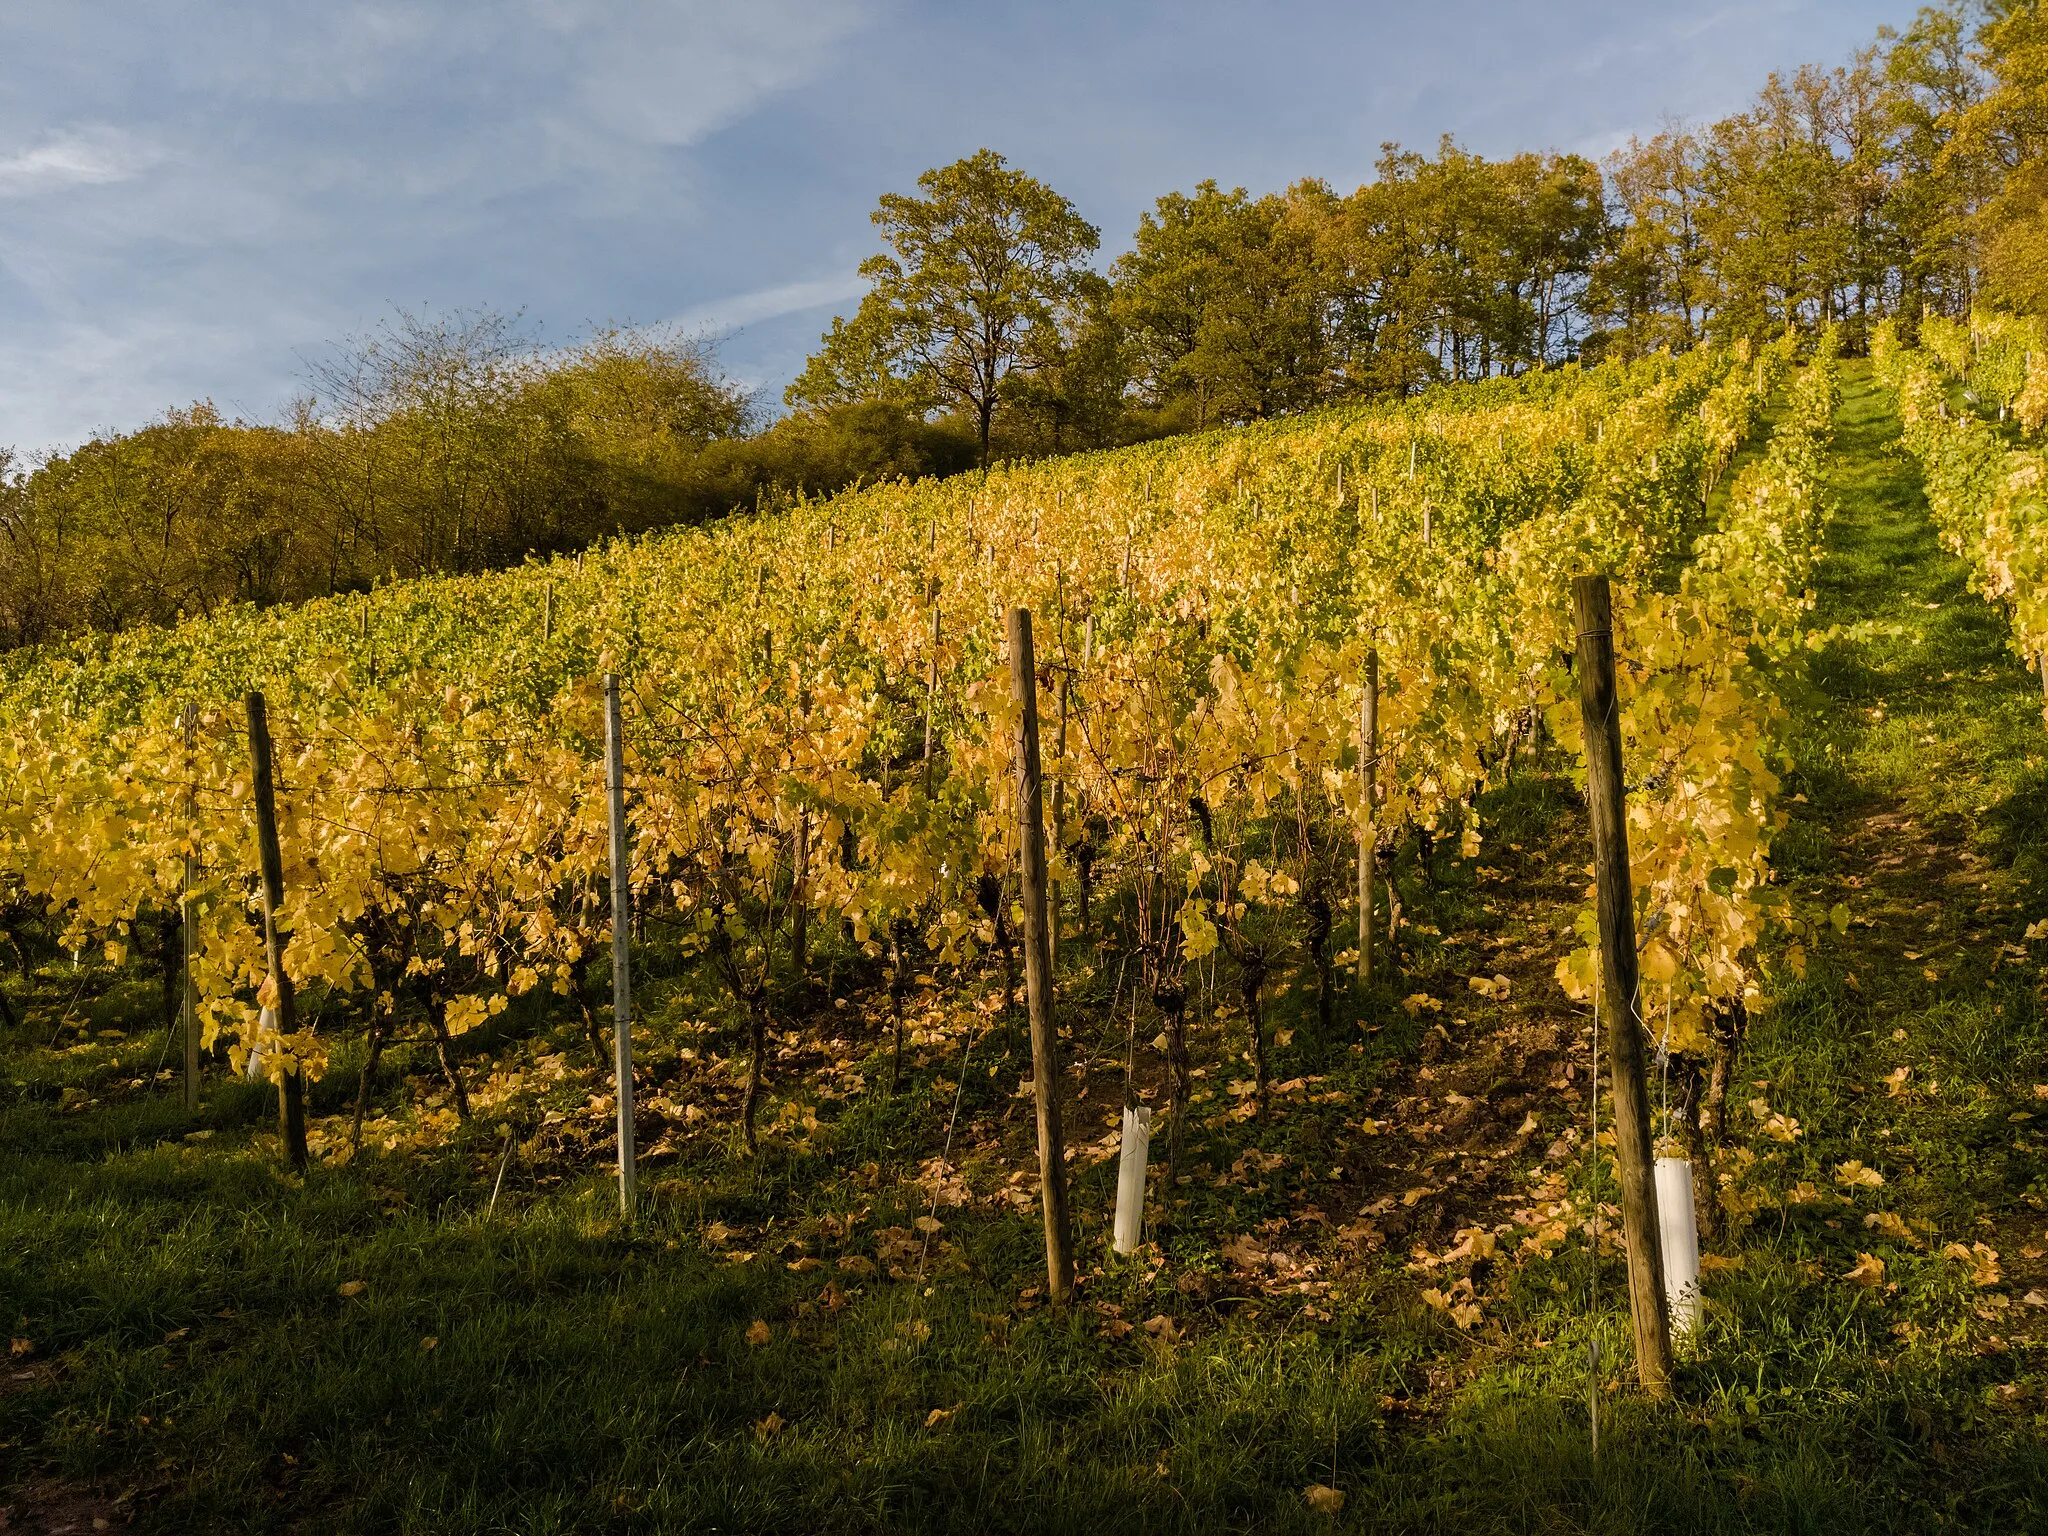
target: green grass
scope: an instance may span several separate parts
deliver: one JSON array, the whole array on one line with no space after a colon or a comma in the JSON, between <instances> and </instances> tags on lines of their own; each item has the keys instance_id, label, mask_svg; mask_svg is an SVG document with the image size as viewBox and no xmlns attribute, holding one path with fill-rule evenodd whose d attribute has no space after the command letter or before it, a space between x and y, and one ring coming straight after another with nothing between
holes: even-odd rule
<instances>
[{"instance_id":1,"label":"green grass","mask_svg":"<svg viewBox=\"0 0 2048 1536\"><path fill-rule=\"evenodd\" d=\"M1040 1241L1031 1210L947 1210L921 1279L838 1268L925 1209L907 1174L943 1134L958 1057L921 1050L908 1090L830 1105L815 1143L774 1140L751 1167L706 1144L648 1172L649 1215L621 1231L600 1155L568 1141L520 1159L492 1214L497 1116L433 1146L288 1177L276 1169L263 1091L221 1083L195 1121L157 1084L150 990L104 969L48 966L0 1060L0 1313L28 1345L0 1383L0 1476L29 1520L62 1491L159 1531L959 1531L1874 1532L2048 1527L2048 1372L2034 1286L2047 1287L2048 1123L2040 950L2023 932L2048 906L2048 753L2038 689L1932 533L1885 401L1852 365L1833 482L1841 507L1815 622L1840 629L1794 682L1802 732L1778 874L1808 917L1846 901L1857 921L1782 985L1753 1028L1733 1104L1753 1206L1711 1278L1708 1335L1664 1407L1628 1392L1619 1260L1605 1257L1591 1316L1586 1252L1473 1269L1487 1321L1466 1333L1420 1301L1407 1251L1499 1219L1535 1178L1576 1169L1542 1150L1581 1121L1582 1024L1547 981L1584 858L1574 799L1557 779L1528 775L1489 806L1488 876L1446 861L1438 891L1409 890L1423 933L1402 983L1446 1002L1420 1019L1382 1003L1317 1051L1300 991L1275 999L1279 1077L1319 1072L1347 1101L1210 1129L1158 1261L1104 1258L1109 1165L1082 1172L1085 1302L1063 1315L1028 1303ZM1029 1162L1011 1065L968 1081L960 1148L986 1172ZM1249 1284L1218 1256L1224 1236L1272 1228L1322 1265L1327 1291ZM1354 1136L1346 1122L1455 1083L1480 1104L1470 1134ZM1418 1184L1432 1193L1383 1212L1384 1246L1345 1255L1326 1228ZM579 1051L565 1022L532 1019L471 1049ZM1122 1083L1115 1040L1089 1078L1088 1140ZM1995 1286L1940 1250L1954 1241L1998 1250ZM1757 1135L1750 1098L1800 1120L1792 1144ZM1601 1455L1590 1452L1588 1347L1600 1338ZM1852 1158L1882 1173L1882 1187L1839 1194L1833 1170ZM1511 975L1513 1007L1478 1000L1466 974ZM1313 1482L1346 1492L1341 1516L1312 1515L1301 1494ZM1247 1146L1286 1159L1263 1178L1226 1173ZM1843 1279L1862 1253L1885 1261L1888 1289ZM1228 1018L1199 1045L1219 1086ZM678 1024L649 1070L683 1072ZM416 1108L434 1088L423 1056L403 1099ZM351 1086L337 1073L314 1107L338 1113ZM591 1082L574 1071L551 1102L572 1108ZM679 1021L701 1011L681 982L665 1005ZM688 1039L727 1049L714 1018Z\"/></svg>"}]
</instances>

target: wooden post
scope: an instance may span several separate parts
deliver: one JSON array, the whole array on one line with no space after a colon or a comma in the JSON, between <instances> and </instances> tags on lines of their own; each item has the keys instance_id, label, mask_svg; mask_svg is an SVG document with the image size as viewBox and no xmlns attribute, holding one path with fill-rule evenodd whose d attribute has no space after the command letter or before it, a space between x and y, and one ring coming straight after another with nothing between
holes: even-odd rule
<instances>
[{"instance_id":1,"label":"wooden post","mask_svg":"<svg viewBox=\"0 0 2048 1536\"><path fill-rule=\"evenodd\" d=\"M609 672L605 678L606 726L606 773L609 809L614 991L614 1056L618 1171L621 1214L630 1221L635 1205L635 1151L631 1024L630 925L630 874L623 775L623 738L618 676Z\"/></svg>"},{"instance_id":2,"label":"wooden post","mask_svg":"<svg viewBox=\"0 0 2048 1536\"><path fill-rule=\"evenodd\" d=\"M1573 580L1579 682L1594 849L1601 962L1600 985L1609 1016L1610 1071L1638 1373L1642 1386L1654 1396L1668 1393L1672 1356L1654 1183L1654 1155L1639 1004L1637 957L1626 828L1625 796L1608 577L1594 574Z\"/></svg>"},{"instance_id":3,"label":"wooden post","mask_svg":"<svg viewBox=\"0 0 2048 1536\"><path fill-rule=\"evenodd\" d=\"M1358 981L1368 987L1373 980L1374 886L1377 833L1378 781L1377 766L1378 742L1379 659L1376 647L1368 650L1360 710L1361 828L1359 835L1357 877L1358 899Z\"/></svg>"},{"instance_id":4,"label":"wooden post","mask_svg":"<svg viewBox=\"0 0 2048 1536\"><path fill-rule=\"evenodd\" d=\"M194 971L197 948L193 922L193 894L197 881L198 861L195 847L189 846L183 860L183 887L180 911L181 976L180 985L180 1017L184 1063L184 1108L195 1112L200 1106L201 1046L196 1010L196 991ZM182 717L188 785L185 803L188 839L198 838L195 749L197 705L185 704Z\"/></svg>"},{"instance_id":5,"label":"wooden post","mask_svg":"<svg viewBox=\"0 0 2048 1536\"><path fill-rule=\"evenodd\" d=\"M1065 781L1068 735L1070 669L1063 667L1057 696L1058 720L1056 747L1061 776L1054 786L1053 799L1053 850L1065 853ZM1060 884L1054 880L1049 887L1048 945L1052 962L1056 967L1061 896Z\"/></svg>"},{"instance_id":6,"label":"wooden post","mask_svg":"<svg viewBox=\"0 0 2048 1536\"><path fill-rule=\"evenodd\" d=\"M554 624L554 584L551 580L544 586L543 643L551 641Z\"/></svg>"},{"instance_id":7,"label":"wooden post","mask_svg":"<svg viewBox=\"0 0 2048 1536\"><path fill-rule=\"evenodd\" d=\"M280 1038L289 1041L297 1032L295 989L282 961L283 940L277 924L283 902L283 870L275 807L272 750L265 700L261 691L250 691L245 700L251 752L254 804L257 826L267 969L275 992L276 1029ZM286 1154L293 1168L302 1171L308 1163L302 1074L295 1062L279 1079L280 1128Z\"/></svg>"},{"instance_id":8,"label":"wooden post","mask_svg":"<svg viewBox=\"0 0 2048 1536\"><path fill-rule=\"evenodd\" d=\"M939 680L939 651L942 635L942 609L938 600L937 585L934 579L931 595L931 626L927 707L924 725L923 767L926 794L930 795L932 787L934 748L934 724L936 697Z\"/></svg>"},{"instance_id":9,"label":"wooden post","mask_svg":"<svg viewBox=\"0 0 2048 1536\"><path fill-rule=\"evenodd\" d=\"M1047 916L1047 865L1044 836L1035 664L1030 613L1015 607L1008 614L1008 640L1013 691L1020 710L1015 744L1026 981L1035 1090L1049 1297L1057 1304L1067 1301L1074 1278L1072 1234L1068 1208L1059 1099L1060 1066L1052 990L1053 980Z\"/></svg>"},{"instance_id":10,"label":"wooden post","mask_svg":"<svg viewBox=\"0 0 2048 1536\"><path fill-rule=\"evenodd\" d=\"M792 879L792 965L799 986L806 982L808 913L807 886L809 854L809 823L808 808L799 809L794 838Z\"/></svg>"}]
</instances>

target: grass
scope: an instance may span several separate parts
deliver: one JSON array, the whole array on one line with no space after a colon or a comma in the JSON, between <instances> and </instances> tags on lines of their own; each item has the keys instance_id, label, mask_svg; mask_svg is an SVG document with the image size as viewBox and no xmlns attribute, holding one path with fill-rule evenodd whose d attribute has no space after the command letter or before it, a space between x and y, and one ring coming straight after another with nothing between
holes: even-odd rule
<instances>
[{"instance_id":1,"label":"grass","mask_svg":"<svg viewBox=\"0 0 2048 1536\"><path fill-rule=\"evenodd\" d=\"M1665 1407L1628 1392L1619 1259L1592 1260L1580 1244L1407 1268L1577 1186L1587 1037L1549 980L1584 853L1570 791L1539 773L1495 799L1483 867L1444 861L1434 892L1410 880L1417 943L1401 986L1437 999L1412 1015L1383 999L1319 1050L1299 990L1275 998L1276 1077L1305 1081L1265 1120L1230 1116L1234 1019L1204 1017L1194 1171L1161 1241L1129 1261L1104 1254L1111 1163L1078 1161L1085 1300L1062 1314L1035 1304L1036 1212L1002 1191L1031 1160L1011 1062L986 1037L961 1059L967 998L926 988L910 1084L892 1099L871 1019L848 1018L837 1079L812 1071L816 1031L784 1039L787 1125L752 1166L729 1155L729 1031L681 973L656 988L644 1092L705 1107L702 1123L673 1112L646 1174L650 1212L629 1232L617 1223L577 1030L558 1019L509 1020L468 1045L534 1084L449 1128L424 1058L389 1073L371 1153L294 1179L277 1169L264 1091L223 1082L195 1120L159 1081L150 987L99 966L46 965L0 1058L0 1315L23 1346L0 1379L0 1499L23 1530L86 1515L159 1531L975 1531L1860 1532L2041 1529L2048 1521L2046 1303L2048 1037L2029 919L2048 912L2048 757L2037 686L1933 535L1885 401L1852 365L1833 480L1841 508L1815 622L1832 633L1797 683L1802 736L1778 874L1809 917L1846 901L1855 922L1782 984L1751 1032L1735 1103L1740 1224L1710 1276L1707 1336ZM1093 1143L1122 1092L1121 1035L1084 1012L1073 1139ZM961 1081L956 1154L973 1195L924 1243L918 1163L938 1152ZM1419 1294L1458 1279L1484 1309L1465 1329ZM316 1115L344 1113L353 1075L338 1071L315 1096ZM1764 1136L1749 1099L1800 1122L1791 1143ZM515 1129L506 1193L489 1205L504 1123ZM1341 1515L1311 1512L1308 1484L1343 1490ZM1508 999L1479 998L1467 975L1509 976ZM1866 1254L1886 1265L1881 1287L1844 1278ZM1850 1159L1883 1176L1876 1188L1837 1183ZM1601 1454L1590 1451L1589 1393L1600 1397Z\"/></svg>"}]
</instances>

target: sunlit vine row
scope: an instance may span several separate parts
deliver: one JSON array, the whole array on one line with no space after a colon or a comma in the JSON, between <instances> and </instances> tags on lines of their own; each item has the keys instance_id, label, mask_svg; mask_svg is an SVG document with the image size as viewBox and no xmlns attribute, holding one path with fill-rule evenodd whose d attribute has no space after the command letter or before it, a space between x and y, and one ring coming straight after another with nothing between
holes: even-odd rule
<instances>
[{"instance_id":1,"label":"sunlit vine row","mask_svg":"<svg viewBox=\"0 0 2048 1536\"><path fill-rule=\"evenodd\" d=\"M1726 996L1760 911L1750 837L1767 778L1743 755L1771 724L1744 649L1792 622L1811 520L1812 390L1733 494L1677 595L1654 596L1789 361L1783 347L1535 376L1381 411L1347 411L938 483L895 485L491 576L420 582L264 614L243 609L10 660L0 795L0 871L47 906L71 944L127 945L150 919L182 909L197 933L199 1007L208 1035L271 1073L323 1070L332 1020L360 1010L379 1032L407 1011L444 1043L536 987L560 992L599 1030L588 970L609 935L599 676L626 680L635 902L663 914L725 982L752 1038L751 1108L772 1015L818 937L841 929L899 980L908 958L964 971L1011 943L1015 822L1000 614L1011 603L1035 610L1059 880L1072 927L1092 892L1092 923L1134 961L1141 994L1169 1026L1176 1105L1185 1104L1190 977L1229 958L1263 1085L1260 991L1267 978L1301 973L1329 1018L1357 840L1390 865L1413 842L1451 832L1476 849L1475 799L1558 696L1572 574L1604 568L1636 593L1623 621L1644 666L1629 703L1635 750L1672 759L1636 859L1690 1000ZM287 970L311 1000L292 1039L267 1026L241 691L265 688L279 744ZM1369 650L1382 677L1379 756L1362 763L1356 724ZM1733 743L1733 768L1709 773L1710 754ZM201 879L181 897L188 854Z\"/></svg>"}]
</instances>

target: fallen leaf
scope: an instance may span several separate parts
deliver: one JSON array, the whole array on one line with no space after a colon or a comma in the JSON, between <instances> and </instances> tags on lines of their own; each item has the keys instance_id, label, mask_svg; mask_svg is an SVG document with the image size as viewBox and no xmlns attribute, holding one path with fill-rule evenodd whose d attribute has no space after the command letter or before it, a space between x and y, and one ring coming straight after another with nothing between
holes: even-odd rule
<instances>
[{"instance_id":1,"label":"fallen leaf","mask_svg":"<svg viewBox=\"0 0 2048 1536\"><path fill-rule=\"evenodd\" d=\"M1443 1005L1440 1000L1425 992L1417 992L1405 998L1401 1006L1412 1015L1419 1014L1425 1010L1434 1011L1442 1011Z\"/></svg>"},{"instance_id":2,"label":"fallen leaf","mask_svg":"<svg viewBox=\"0 0 2048 1536\"><path fill-rule=\"evenodd\" d=\"M786 1422L777 1414L772 1412L754 1426L757 1439L765 1440L778 1433L786 1427Z\"/></svg>"},{"instance_id":3,"label":"fallen leaf","mask_svg":"<svg viewBox=\"0 0 2048 1536\"><path fill-rule=\"evenodd\" d=\"M772 1336L770 1327L765 1321L756 1319L745 1333L746 1342L753 1347L762 1347L769 1343Z\"/></svg>"},{"instance_id":4,"label":"fallen leaf","mask_svg":"<svg viewBox=\"0 0 2048 1536\"><path fill-rule=\"evenodd\" d=\"M1311 1512L1332 1517L1342 1512L1347 1497L1344 1491L1321 1484L1311 1484L1304 1489L1304 1498Z\"/></svg>"},{"instance_id":5,"label":"fallen leaf","mask_svg":"<svg viewBox=\"0 0 2048 1536\"><path fill-rule=\"evenodd\" d=\"M19 1358L33 1354L36 1347L32 1340L25 1338L15 1337L10 1339L9 1352L10 1357Z\"/></svg>"},{"instance_id":6,"label":"fallen leaf","mask_svg":"<svg viewBox=\"0 0 2048 1536\"><path fill-rule=\"evenodd\" d=\"M1175 1321L1171 1316L1160 1314L1148 1319L1143 1325L1147 1333L1159 1344L1169 1346L1177 1342L1180 1337L1180 1331Z\"/></svg>"},{"instance_id":7,"label":"fallen leaf","mask_svg":"<svg viewBox=\"0 0 2048 1536\"><path fill-rule=\"evenodd\" d=\"M1919 1241L1896 1213L1891 1211L1869 1212L1864 1217L1864 1226L1877 1231L1880 1235L1919 1246Z\"/></svg>"},{"instance_id":8,"label":"fallen leaf","mask_svg":"<svg viewBox=\"0 0 2048 1536\"><path fill-rule=\"evenodd\" d=\"M439 1340L437 1336L427 1336L421 1340L420 1349L424 1352L432 1352L438 1348Z\"/></svg>"},{"instance_id":9,"label":"fallen leaf","mask_svg":"<svg viewBox=\"0 0 2048 1536\"><path fill-rule=\"evenodd\" d=\"M1866 1287L1874 1288L1883 1284L1886 1276L1886 1264L1871 1254L1858 1252L1858 1262L1842 1277L1853 1283Z\"/></svg>"},{"instance_id":10,"label":"fallen leaf","mask_svg":"<svg viewBox=\"0 0 2048 1536\"><path fill-rule=\"evenodd\" d=\"M1883 1186L1885 1182L1883 1175L1854 1159L1839 1164L1835 1173L1836 1181L1844 1186L1875 1188Z\"/></svg>"},{"instance_id":11,"label":"fallen leaf","mask_svg":"<svg viewBox=\"0 0 2048 1536\"><path fill-rule=\"evenodd\" d=\"M366 1282L358 1279L345 1282L338 1287L338 1294L344 1298L353 1297L362 1293L366 1288Z\"/></svg>"},{"instance_id":12,"label":"fallen leaf","mask_svg":"<svg viewBox=\"0 0 2048 1536\"><path fill-rule=\"evenodd\" d=\"M851 1254L842 1256L837 1261L837 1268L842 1272L858 1276L872 1275L875 1271L875 1263L861 1255Z\"/></svg>"},{"instance_id":13,"label":"fallen leaf","mask_svg":"<svg viewBox=\"0 0 2048 1536\"><path fill-rule=\"evenodd\" d=\"M804 1273L822 1267L820 1260L812 1256L804 1256L786 1263L786 1270L797 1273Z\"/></svg>"},{"instance_id":14,"label":"fallen leaf","mask_svg":"<svg viewBox=\"0 0 2048 1536\"><path fill-rule=\"evenodd\" d=\"M1980 1288L1988 1288L1997 1284L2000 1278L1999 1257L1997 1251L1979 1241L1966 1246L1959 1242L1951 1242L1942 1249L1943 1257L1969 1264L1973 1283Z\"/></svg>"},{"instance_id":15,"label":"fallen leaf","mask_svg":"<svg viewBox=\"0 0 2048 1536\"><path fill-rule=\"evenodd\" d=\"M1249 1237L1240 1235L1229 1240L1219 1248L1219 1255L1228 1262L1243 1269L1258 1269L1267 1262L1268 1254L1256 1246Z\"/></svg>"}]
</instances>

